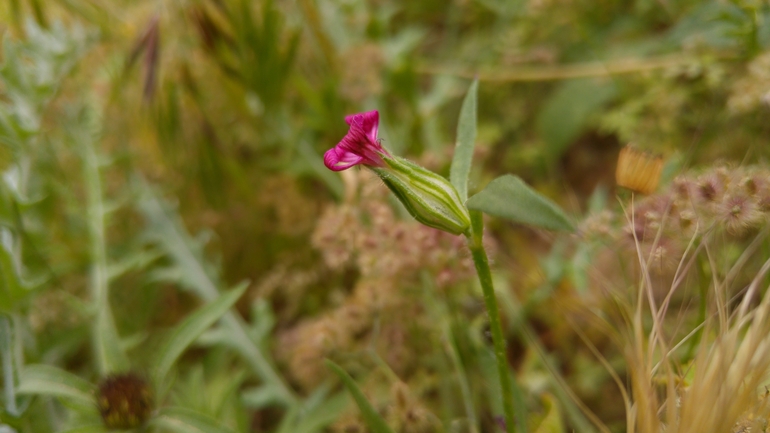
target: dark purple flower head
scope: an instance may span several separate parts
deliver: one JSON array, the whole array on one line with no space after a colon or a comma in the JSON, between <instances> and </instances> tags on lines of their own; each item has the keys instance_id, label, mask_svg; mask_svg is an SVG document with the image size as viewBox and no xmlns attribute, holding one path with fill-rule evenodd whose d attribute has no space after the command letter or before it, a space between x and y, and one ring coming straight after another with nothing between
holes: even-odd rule
<instances>
[{"instance_id":1,"label":"dark purple flower head","mask_svg":"<svg viewBox=\"0 0 770 433\"><path fill-rule=\"evenodd\" d=\"M377 138L379 119L379 114L377 110L346 116L345 120L350 126L348 133L335 147L327 151L324 155L324 162L327 168L334 171L341 171L359 164L381 167L386 166L380 154L390 156L388 152L382 147Z\"/></svg>"}]
</instances>

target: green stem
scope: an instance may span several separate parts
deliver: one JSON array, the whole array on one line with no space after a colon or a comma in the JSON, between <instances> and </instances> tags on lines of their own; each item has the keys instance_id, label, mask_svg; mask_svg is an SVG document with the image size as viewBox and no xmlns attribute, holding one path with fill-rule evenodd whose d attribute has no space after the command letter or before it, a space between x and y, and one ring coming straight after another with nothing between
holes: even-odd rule
<instances>
[{"instance_id":1,"label":"green stem","mask_svg":"<svg viewBox=\"0 0 770 433\"><path fill-rule=\"evenodd\" d=\"M129 365L126 355L120 345L119 335L114 321L109 300L109 287L106 226L107 210L104 201L101 178L99 157L95 148L94 137L97 133L87 130L78 140L83 161L84 180L87 194L86 213L89 226L91 262L91 294L96 316L92 324L92 336L97 366L100 375L105 376L111 373L127 370ZM91 116L87 125L94 129L94 125L100 121L96 108L91 108L87 115ZM88 128L84 124L81 128Z\"/></svg>"},{"instance_id":2,"label":"green stem","mask_svg":"<svg viewBox=\"0 0 770 433\"><path fill-rule=\"evenodd\" d=\"M0 314L0 360L2 364L4 391L4 399L6 403L6 411L11 415L17 418L20 414L17 406L16 399L15 386L16 376L13 363L13 332L10 319Z\"/></svg>"},{"instance_id":3,"label":"green stem","mask_svg":"<svg viewBox=\"0 0 770 433\"><path fill-rule=\"evenodd\" d=\"M487 310L497 364L501 390L506 428L509 433L514 431L514 413L512 385L506 353L506 343L504 338L503 331L487 255L483 245L483 225L482 214L477 211L471 211L471 232L468 238L468 243L483 292L485 304ZM526 421L520 418L520 424ZM525 430L520 427L521 431Z\"/></svg>"}]
</instances>

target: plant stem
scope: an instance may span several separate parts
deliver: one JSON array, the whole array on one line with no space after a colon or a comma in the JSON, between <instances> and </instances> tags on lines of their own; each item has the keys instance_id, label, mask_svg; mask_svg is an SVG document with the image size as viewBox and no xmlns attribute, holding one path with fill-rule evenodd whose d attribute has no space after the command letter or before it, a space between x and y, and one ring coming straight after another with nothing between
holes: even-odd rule
<instances>
[{"instance_id":1,"label":"plant stem","mask_svg":"<svg viewBox=\"0 0 770 433\"><path fill-rule=\"evenodd\" d=\"M692 57L680 54L645 58L633 58L549 66L523 66L503 71L497 70L487 70L461 69L456 67L439 65L420 65L417 73L436 75L451 75L471 79L479 79L486 82L492 81L505 82L547 81L594 77L602 77L643 72L674 67L688 64L698 60ZM729 58L725 54L719 58Z\"/></svg>"},{"instance_id":2,"label":"plant stem","mask_svg":"<svg viewBox=\"0 0 770 433\"><path fill-rule=\"evenodd\" d=\"M506 346L496 296L494 290L491 272L486 252L483 246L483 225L482 214L477 211L471 211L471 233L468 237L468 243L483 292L484 299L487 311L497 365L502 397L506 431L510 433L514 431L514 417L513 394L506 353ZM524 422L526 420L518 420Z\"/></svg>"},{"instance_id":3,"label":"plant stem","mask_svg":"<svg viewBox=\"0 0 770 433\"><path fill-rule=\"evenodd\" d=\"M20 415L16 402L15 384L16 378L13 362L13 331L11 327L11 321L5 315L0 315L0 360L2 363L2 375L4 387L4 399L6 403L6 411L11 415L16 417Z\"/></svg>"},{"instance_id":4,"label":"plant stem","mask_svg":"<svg viewBox=\"0 0 770 433\"><path fill-rule=\"evenodd\" d=\"M126 355L121 346L109 301L109 280L106 227L107 210L104 200L101 178L99 157L94 142L98 136L101 119L96 107L89 107L86 113L88 117L81 127L85 130L75 138L83 163L83 174L87 197L86 204L86 216L89 228L91 263L90 285L92 300L96 316L92 324L92 336L97 367L99 374L105 376L111 373L128 370L129 364Z\"/></svg>"}]
</instances>

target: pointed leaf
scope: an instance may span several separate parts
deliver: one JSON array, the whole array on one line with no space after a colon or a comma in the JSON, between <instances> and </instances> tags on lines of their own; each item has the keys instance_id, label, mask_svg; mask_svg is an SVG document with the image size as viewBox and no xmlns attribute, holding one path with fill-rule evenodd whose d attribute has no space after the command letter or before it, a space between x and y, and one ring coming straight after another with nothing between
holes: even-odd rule
<instances>
[{"instance_id":1,"label":"pointed leaf","mask_svg":"<svg viewBox=\"0 0 770 433\"><path fill-rule=\"evenodd\" d=\"M99 357L102 361L104 370L100 373L107 374L123 372L129 370L129 362L124 350L110 308L104 306L97 312L94 345Z\"/></svg>"},{"instance_id":2,"label":"pointed leaf","mask_svg":"<svg viewBox=\"0 0 770 433\"><path fill-rule=\"evenodd\" d=\"M219 423L214 419L192 410L180 407L167 407L161 409L158 414L151 420L151 424L166 429L163 431L171 431L181 433L234 433L233 430Z\"/></svg>"},{"instance_id":3,"label":"pointed leaf","mask_svg":"<svg viewBox=\"0 0 770 433\"><path fill-rule=\"evenodd\" d=\"M469 209L476 210L495 216L505 218L520 223L555 230L574 231L574 226L559 206L527 185L524 181L514 175L504 175L494 180L483 190L469 199L466 203Z\"/></svg>"},{"instance_id":4,"label":"pointed leaf","mask_svg":"<svg viewBox=\"0 0 770 433\"><path fill-rule=\"evenodd\" d=\"M562 419L564 418L559 409L559 406L555 397L545 392L541 399L546 412L545 416L538 427L535 433L562 433L565 431Z\"/></svg>"},{"instance_id":5,"label":"pointed leaf","mask_svg":"<svg viewBox=\"0 0 770 433\"><path fill-rule=\"evenodd\" d=\"M147 235L163 250L168 254L179 271L177 283L190 290L205 301L212 301L218 298L220 291L216 271L205 261L202 249L188 233L178 215L174 214L157 198L151 188L141 180L142 198L139 203L140 210L146 218L148 225ZM271 364L266 352L251 339L243 322L237 315L228 312L223 317L223 324L229 333L233 346L265 383L269 383L282 391L285 404L294 404L295 398L292 392Z\"/></svg>"},{"instance_id":6,"label":"pointed leaf","mask_svg":"<svg viewBox=\"0 0 770 433\"><path fill-rule=\"evenodd\" d=\"M393 433L393 432L378 412L372 406L366 398L363 393L350 375L337 364L327 359L325 363L341 380L357 404L366 424L373 433Z\"/></svg>"},{"instance_id":7,"label":"pointed leaf","mask_svg":"<svg viewBox=\"0 0 770 433\"><path fill-rule=\"evenodd\" d=\"M0 247L0 311L5 312L13 311L15 304L26 296L29 292L25 287L17 268L15 264L14 254L9 245L4 242Z\"/></svg>"},{"instance_id":8,"label":"pointed leaf","mask_svg":"<svg viewBox=\"0 0 770 433\"><path fill-rule=\"evenodd\" d=\"M536 127L540 135L546 143L546 157L553 159L558 158L572 142L576 138L583 132L592 116L615 97L617 90L614 82L585 78L565 81L549 97L538 114L536 121Z\"/></svg>"},{"instance_id":9,"label":"pointed leaf","mask_svg":"<svg viewBox=\"0 0 770 433\"><path fill-rule=\"evenodd\" d=\"M19 378L19 386L17 392L20 394L34 394L54 396L66 398L82 404L91 405L96 405L96 401L94 396L96 389L94 385L73 374L61 369L46 365L39 364L35 365L28 365L22 371Z\"/></svg>"},{"instance_id":10,"label":"pointed leaf","mask_svg":"<svg viewBox=\"0 0 770 433\"><path fill-rule=\"evenodd\" d=\"M16 380L15 355L17 355L13 342L14 338L11 322L8 317L0 314L0 361L2 367L3 395L5 404L5 411L15 417L19 417L22 412L18 406L16 396Z\"/></svg>"},{"instance_id":11,"label":"pointed leaf","mask_svg":"<svg viewBox=\"0 0 770 433\"><path fill-rule=\"evenodd\" d=\"M463 203L467 198L468 180L472 161L477 129L477 98L478 80L474 80L469 89L463 102L458 123L457 134L457 140L454 154L450 169L450 181L457 190Z\"/></svg>"},{"instance_id":12,"label":"pointed leaf","mask_svg":"<svg viewBox=\"0 0 770 433\"><path fill-rule=\"evenodd\" d=\"M261 409L267 407L276 403L280 403L282 398L281 390L271 385L262 385L244 390L241 394L241 399L244 405L252 409Z\"/></svg>"},{"instance_id":13,"label":"pointed leaf","mask_svg":"<svg viewBox=\"0 0 770 433\"><path fill-rule=\"evenodd\" d=\"M221 296L217 299L205 305L194 313L187 316L174 330L172 334L161 349L157 357L155 374L158 384L162 383L166 375L181 354L202 334L228 311L243 294L247 286L245 283L241 286Z\"/></svg>"},{"instance_id":14,"label":"pointed leaf","mask_svg":"<svg viewBox=\"0 0 770 433\"><path fill-rule=\"evenodd\" d=\"M295 428L294 433L311 433L321 431L328 425L335 421L345 410L349 404L349 400L343 391L326 399L317 407L305 414L302 419Z\"/></svg>"}]
</instances>

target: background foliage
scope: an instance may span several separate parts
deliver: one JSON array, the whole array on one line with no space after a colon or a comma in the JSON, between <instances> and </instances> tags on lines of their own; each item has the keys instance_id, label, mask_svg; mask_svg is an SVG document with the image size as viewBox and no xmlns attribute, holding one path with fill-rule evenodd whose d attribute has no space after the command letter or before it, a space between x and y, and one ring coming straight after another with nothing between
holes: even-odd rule
<instances>
[{"instance_id":1,"label":"background foliage","mask_svg":"<svg viewBox=\"0 0 770 433\"><path fill-rule=\"evenodd\" d=\"M765 282L767 175L761 168L769 156L770 5L760 0L628 1L535 0L523 1L186 0L182 1L12 0L0 4L0 31L3 35L0 74L0 340L3 389L0 432L106 431L97 409L96 390L104 376L132 370L150 384L156 408L145 427L153 431L364 432L368 428L323 358L331 358L351 374L392 431L495 431L501 415L481 298L461 239L414 224L367 172L351 171L340 176L325 169L320 156L346 134L345 114L373 109L381 111L380 133L387 148L448 176L462 100L473 78L479 78L475 161L468 193L474 193L500 174L513 173L569 210L581 229L579 236L555 235L492 219L488 233L508 330L509 357L530 413L527 423L533 431L623 431L629 424L621 390L633 383L624 326L653 329L658 322L672 340L688 335L674 363L685 367L721 333L710 327L688 334L733 304L709 294L715 284L732 301L754 281ZM665 155L664 198L712 185L720 195L693 208L714 231L698 240L691 273L671 303L671 321L646 317L641 326L629 318L637 305L637 244L660 260L648 287L672 287L677 263L685 263L689 238L666 233L664 248L649 235L669 208L651 198L629 223L614 195L614 170L619 148L628 143ZM668 373L688 383L686 367ZM747 200L724 207L737 194Z\"/></svg>"}]
</instances>

